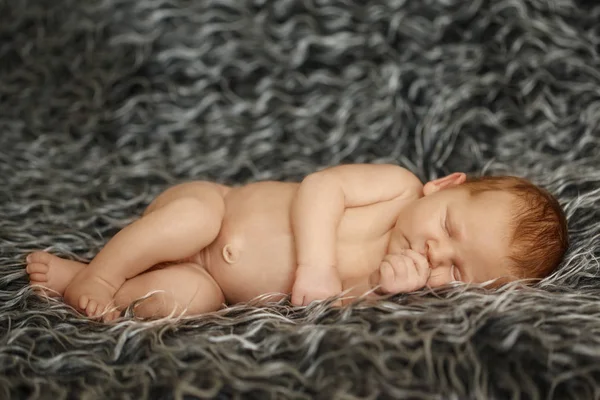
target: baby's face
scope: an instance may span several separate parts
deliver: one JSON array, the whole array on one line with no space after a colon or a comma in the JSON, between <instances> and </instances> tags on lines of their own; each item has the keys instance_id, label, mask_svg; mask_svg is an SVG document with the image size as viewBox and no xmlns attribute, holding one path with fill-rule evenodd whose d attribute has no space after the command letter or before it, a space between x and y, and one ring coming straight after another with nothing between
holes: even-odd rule
<instances>
[{"instance_id":1,"label":"baby's face","mask_svg":"<svg viewBox=\"0 0 600 400\"><path fill-rule=\"evenodd\" d=\"M409 248L419 253L428 259L432 271L427 286L436 287L456 281L481 283L492 279L510 276L508 255L509 251L508 245L511 232L509 224L511 217L512 195L496 191L483 193L475 197L459 186L454 186L424 196L407 205L400 213L393 231L387 253L395 254L401 249Z\"/></svg>"}]
</instances>

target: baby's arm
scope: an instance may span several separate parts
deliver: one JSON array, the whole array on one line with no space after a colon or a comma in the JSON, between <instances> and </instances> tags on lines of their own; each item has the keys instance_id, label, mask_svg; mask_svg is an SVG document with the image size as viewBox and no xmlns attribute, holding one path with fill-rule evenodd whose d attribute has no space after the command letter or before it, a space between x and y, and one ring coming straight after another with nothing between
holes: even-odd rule
<instances>
[{"instance_id":1,"label":"baby's arm","mask_svg":"<svg viewBox=\"0 0 600 400\"><path fill-rule=\"evenodd\" d=\"M315 300L321 300L341 292L341 284L336 268L337 264L336 249L338 226L346 208L363 206L391 200L400 196L414 193L415 189L421 190L422 185L418 178L409 171L399 166L386 164L349 164L329 168L309 175L301 183L292 205L292 225L295 239L297 262L296 279L292 292L292 303L298 305L306 305Z\"/></svg>"}]
</instances>

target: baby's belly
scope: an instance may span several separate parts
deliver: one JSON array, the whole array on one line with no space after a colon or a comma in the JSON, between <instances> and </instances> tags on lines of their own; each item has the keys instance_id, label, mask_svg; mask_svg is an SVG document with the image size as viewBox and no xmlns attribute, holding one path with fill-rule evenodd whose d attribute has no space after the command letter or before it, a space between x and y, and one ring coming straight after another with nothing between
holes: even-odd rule
<instances>
[{"instance_id":1,"label":"baby's belly","mask_svg":"<svg viewBox=\"0 0 600 400\"><path fill-rule=\"evenodd\" d=\"M295 252L292 234L264 235L259 234L221 234L207 249L207 269L220 286L228 303L246 302L260 295L271 294L265 301L276 301L291 292L295 274Z\"/></svg>"},{"instance_id":2,"label":"baby's belly","mask_svg":"<svg viewBox=\"0 0 600 400\"><path fill-rule=\"evenodd\" d=\"M261 295L260 302L277 301L291 293L295 278L296 266L295 249L292 234L263 237L259 235L235 236L222 235L207 248L206 268L221 288L228 304L251 301ZM347 269L352 270L353 274L342 271L338 271L342 280L343 290L350 289L349 295L359 295L368 290L368 276L375 269L365 263L364 267L350 267L346 265ZM357 260L358 252L345 252L346 257Z\"/></svg>"},{"instance_id":3,"label":"baby's belly","mask_svg":"<svg viewBox=\"0 0 600 400\"><path fill-rule=\"evenodd\" d=\"M259 296L270 294L263 300L276 301L291 293L295 278L296 266L296 252L290 216L290 206L297 188L295 184L266 182L255 184L232 190L226 198L226 212L221 230L215 241L205 249L206 268L222 289L226 300L230 304L249 301ZM370 273L377 268L386 250L388 239L384 229L376 230L372 229L374 220L385 210L366 208L362 210L346 211L339 226L336 250L338 272L344 288L366 281Z\"/></svg>"},{"instance_id":4,"label":"baby's belly","mask_svg":"<svg viewBox=\"0 0 600 400\"><path fill-rule=\"evenodd\" d=\"M296 266L296 259L294 243L292 233L275 235L221 235L207 248L206 267L221 288L228 304L250 301L258 296L269 295L261 297L261 301L277 301L291 293L295 278ZM338 248L338 258L340 262L338 266L338 271L342 284L343 290L350 289L349 295L358 296L369 289L368 284L368 276L374 271L378 264L377 256L371 260L362 257L366 249L359 250L357 245L351 246L340 244Z\"/></svg>"},{"instance_id":5,"label":"baby's belly","mask_svg":"<svg viewBox=\"0 0 600 400\"><path fill-rule=\"evenodd\" d=\"M232 190L226 198L226 211L221 230L215 241L206 248L206 267L221 288L228 303L246 302L264 294L281 294L271 296L271 300L277 300L291 292L295 274L295 249L290 218L290 205L297 188L297 184L274 182L263 182L249 185Z\"/></svg>"}]
</instances>

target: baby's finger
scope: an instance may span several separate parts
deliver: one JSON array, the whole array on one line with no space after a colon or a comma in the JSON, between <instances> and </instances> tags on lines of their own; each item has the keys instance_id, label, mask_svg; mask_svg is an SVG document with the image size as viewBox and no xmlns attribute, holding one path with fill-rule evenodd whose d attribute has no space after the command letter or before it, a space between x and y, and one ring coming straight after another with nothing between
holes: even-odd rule
<instances>
[{"instance_id":1,"label":"baby's finger","mask_svg":"<svg viewBox=\"0 0 600 400\"><path fill-rule=\"evenodd\" d=\"M409 257L414 261L415 269L420 279L424 282L426 282L431 272L431 268L428 261L426 257L415 251L411 249L405 249L404 254Z\"/></svg>"},{"instance_id":2,"label":"baby's finger","mask_svg":"<svg viewBox=\"0 0 600 400\"><path fill-rule=\"evenodd\" d=\"M381 263L380 272L380 282L392 282L395 280L396 276L395 272L392 266L389 262L385 261Z\"/></svg>"},{"instance_id":3,"label":"baby's finger","mask_svg":"<svg viewBox=\"0 0 600 400\"><path fill-rule=\"evenodd\" d=\"M389 254L385 256L379 269L380 273L380 284L381 288L380 292L385 293L398 293L402 291L407 278L409 269L414 269L413 265L407 265L415 263L411 259L404 256L394 255Z\"/></svg>"}]
</instances>

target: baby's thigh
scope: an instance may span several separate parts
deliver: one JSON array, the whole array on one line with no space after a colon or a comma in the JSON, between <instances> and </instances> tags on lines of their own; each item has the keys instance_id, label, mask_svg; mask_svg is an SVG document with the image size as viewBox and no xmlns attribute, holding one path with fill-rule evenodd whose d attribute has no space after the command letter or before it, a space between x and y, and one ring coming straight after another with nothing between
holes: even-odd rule
<instances>
[{"instance_id":1,"label":"baby's thigh","mask_svg":"<svg viewBox=\"0 0 600 400\"><path fill-rule=\"evenodd\" d=\"M222 290L206 269L194 263L182 263L168 266L141 274L125 282L115 296L115 303L119 309L124 309L134 301L143 297L154 291L155 293L135 306L134 311L136 316L146 318L184 315L189 316L211 312L222 308L225 301Z\"/></svg>"},{"instance_id":2,"label":"baby's thigh","mask_svg":"<svg viewBox=\"0 0 600 400\"><path fill-rule=\"evenodd\" d=\"M228 188L226 186L207 181L194 181L176 185L167 189L154 199L144 212L144 216L176 200L183 198L194 198L199 200L213 208L218 212L224 210L224 196Z\"/></svg>"}]
</instances>

